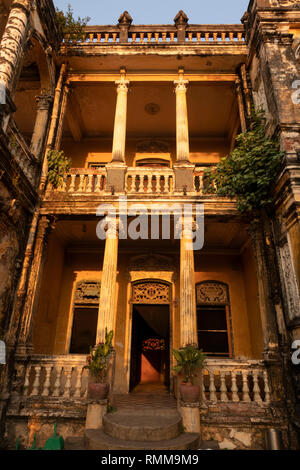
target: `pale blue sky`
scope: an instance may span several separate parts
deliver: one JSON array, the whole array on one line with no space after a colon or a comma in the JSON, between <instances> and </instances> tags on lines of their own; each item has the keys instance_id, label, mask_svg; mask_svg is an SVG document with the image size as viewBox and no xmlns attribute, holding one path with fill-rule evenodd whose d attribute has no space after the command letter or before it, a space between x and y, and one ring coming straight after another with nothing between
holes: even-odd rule
<instances>
[{"instance_id":1,"label":"pale blue sky","mask_svg":"<svg viewBox=\"0 0 300 470\"><path fill-rule=\"evenodd\" d=\"M184 10L188 16L191 24L198 24L235 23L239 23L242 16L246 10L250 0L143 0L112 0L108 1L98 0L54 0L55 5L59 8L65 10L69 2L72 5L75 15L83 17L90 16L91 20L89 24L93 25L100 24L116 24L121 13L125 10L129 11L135 24L172 24L175 16L180 9Z\"/></svg>"}]
</instances>

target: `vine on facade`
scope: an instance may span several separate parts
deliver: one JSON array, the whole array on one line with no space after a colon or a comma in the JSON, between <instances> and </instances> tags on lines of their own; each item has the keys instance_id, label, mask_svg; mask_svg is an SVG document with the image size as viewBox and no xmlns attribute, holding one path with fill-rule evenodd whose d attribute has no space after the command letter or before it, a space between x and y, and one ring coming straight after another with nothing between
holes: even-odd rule
<instances>
[{"instance_id":1,"label":"vine on facade","mask_svg":"<svg viewBox=\"0 0 300 470\"><path fill-rule=\"evenodd\" d=\"M204 175L205 185L205 193L215 194L222 197L237 198L237 209L243 213L258 212L272 203L272 187L281 167L285 152L280 151L280 144L278 139L268 137L267 133L268 127L263 109L253 109L249 121L249 126L247 131L240 134L236 137L236 145L233 151L226 157L221 159L215 169L206 170Z\"/></svg>"},{"instance_id":2,"label":"vine on facade","mask_svg":"<svg viewBox=\"0 0 300 470\"><path fill-rule=\"evenodd\" d=\"M59 188L62 184L64 179L64 175L69 171L71 163L70 159L66 157L63 151L53 150L49 150L47 155L48 165L48 180L51 184L54 189Z\"/></svg>"}]
</instances>

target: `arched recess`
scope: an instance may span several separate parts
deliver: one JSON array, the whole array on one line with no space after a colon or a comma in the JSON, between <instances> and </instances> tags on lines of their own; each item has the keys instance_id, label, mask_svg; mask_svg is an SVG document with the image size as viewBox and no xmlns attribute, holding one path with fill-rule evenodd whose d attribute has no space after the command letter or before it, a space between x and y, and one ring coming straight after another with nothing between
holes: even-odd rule
<instances>
[{"instance_id":1,"label":"arched recess","mask_svg":"<svg viewBox=\"0 0 300 470\"><path fill-rule=\"evenodd\" d=\"M130 311L129 372L128 378L129 382L129 390L131 390L140 383L159 382L167 386L170 386L170 363L172 347L172 283L162 279L156 278L147 278L131 282Z\"/></svg>"},{"instance_id":2,"label":"arched recess","mask_svg":"<svg viewBox=\"0 0 300 470\"><path fill-rule=\"evenodd\" d=\"M209 356L234 358L234 347L232 331L232 325L229 290L229 286L223 282L212 280L196 283L196 297L197 319L198 338L199 346Z\"/></svg>"},{"instance_id":3,"label":"arched recess","mask_svg":"<svg viewBox=\"0 0 300 470\"><path fill-rule=\"evenodd\" d=\"M14 119L20 132L23 136L28 146L30 146L33 133L35 126L38 106L37 101L37 97L42 96L48 98L50 103L54 96L55 84L55 68L50 48L40 34L35 31L31 33L22 62L20 66L20 73L17 74L18 80L14 88L14 100L17 110L14 115Z\"/></svg>"}]
</instances>

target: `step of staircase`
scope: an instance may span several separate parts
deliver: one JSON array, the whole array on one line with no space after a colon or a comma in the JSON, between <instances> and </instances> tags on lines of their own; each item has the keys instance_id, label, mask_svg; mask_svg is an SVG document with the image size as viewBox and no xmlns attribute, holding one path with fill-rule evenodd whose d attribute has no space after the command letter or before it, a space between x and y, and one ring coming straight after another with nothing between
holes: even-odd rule
<instances>
[{"instance_id":1,"label":"step of staircase","mask_svg":"<svg viewBox=\"0 0 300 470\"><path fill-rule=\"evenodd\" d=\"M182 420L177 410L163 410L146 409L142 410L136 410L134 414L131 412L124 410L108 414L103 418L103 429L104 433L113 438L128 441L154 442L173 439L179 436L182 431Z\"/></svg>"},{"instance_id":2,"label":"step of staircase","mask_svg":"<svg viewBox=\"0 0 300 470\"><path fill-rule=\"evenodd\" d=\"M88 450L158 450L195 450L199 449L200 439L199 434L183 433L173 439L169 439L158 441L138 441L117 439L106 434L105 434L103 430L86 430L85 437L85 448Z\"/></svg>"}]
</instances>

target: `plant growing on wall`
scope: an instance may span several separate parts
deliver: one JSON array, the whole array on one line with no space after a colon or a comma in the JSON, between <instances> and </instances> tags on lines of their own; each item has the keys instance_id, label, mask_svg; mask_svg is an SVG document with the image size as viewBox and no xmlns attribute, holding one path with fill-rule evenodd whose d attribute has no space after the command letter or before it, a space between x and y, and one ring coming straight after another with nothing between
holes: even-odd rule
<instances>
[{"instance_id":1,"label":"plant growing on wall","mask_svg":"<svg viewBox=\"0 0 300 470\"><path fill-rule=\"evenodd\" d=\"M63 182L64 176L70 169L71 160L66 157L63 151L53 150L49 150L47 155L48 165L48 181L50 182L54 189L56 189L61 186Z\"/></svg>"},{"instance_id":2,"label":"plant growing on wall","mask_svg":"<svg viewBox=\"0 0 300 470\"><path fill-rule=\"evenodd\" d=\"M271 190L282 163L284 152L280 151L280 147L278 139L273 139L267 136L267 125L264 112L261 108L257 110L253 109L249 121L249 127L247 131L236 136L236 146L230 154L219 162L215 169L206 170L204 175L205 189L205 193L214 193L219 196L223 197L236 198L238 210L244 213L256 212L257 213L272 202Z\"/></svg>"},{"instance_id":3,"label":"plant growing on wall","mask_svg":"<svg viewBox=\"0 0 300 470\"><path fill-rule=\"evenodd\" d=\"M56 21L60 32L64 40L68 42L74 42L82 40L84 33L84 29L89 21L90 21L90 17L83 18L79 17L75 20L73 10L70 3L68 4L67 11L64 13L62 10L56 9Z\"/></svg>"}]
</instances>

